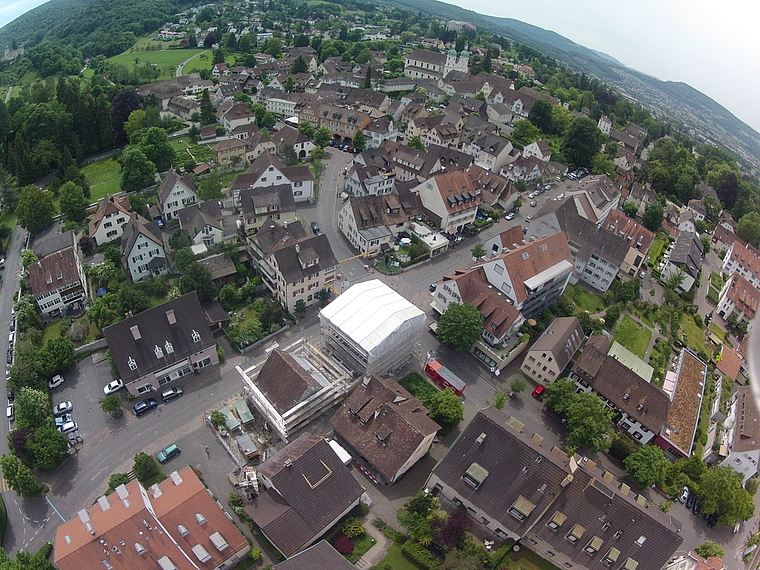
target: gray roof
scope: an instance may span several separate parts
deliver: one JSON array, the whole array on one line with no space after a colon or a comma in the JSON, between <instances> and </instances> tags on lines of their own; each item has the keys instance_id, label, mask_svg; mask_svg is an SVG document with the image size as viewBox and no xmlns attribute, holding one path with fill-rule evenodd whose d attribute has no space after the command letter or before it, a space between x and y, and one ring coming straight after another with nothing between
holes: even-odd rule
<instances>
[{"instance_id":1,"label":"gray roof","mask_svg":"<svg viewBox=\"0 0 760 570\"><path fill-rule=\"evenodd\" d=\"M676 240L669 258L670 262L677 266L681 267L691 276L696 278L702 259L703 245L697 234L689 232L682 232Z\"/></svg>"},{"instance_id":2,"label":"gray roof","mask_svg":"<svg viewBox=\"0 0 760 570\"><path fill-rule=\"evenodd\" d=\"M69 231L46 238L37 242L35 239L32 249L39 259L41 259L53 253L69 248L73 248L75 244L75 237L73 231Z\"/></svg>"},{"instance_id":3,"label":"gray roof","mask_svg":"<svg viewBox=\"0 0 760 570\"><path fill-rule=\"evenodd\" d=\"M121 252L123 256L127 255L131 251L133 246L139 235L144 235L153 241L163 249L164 248L163 241L160 229L156 222L152 222L135 213L130 219L124 227L121 244Z\"/></svg>"},{"instance_id":4,"label":"gray roof","mask_svg":"<svg viewBox=\"0 0 760 570\"><path fill-rule=\"evenodd\" d=\"M103 329L103 332L117 369L125 383L132 381L186 359L191 355L213 346L215 342L195 291L147 310ZM135 370L130 369L129 364L131 358L137 365ZM164 354L159 358L156 353L156 347L160 348Z\"/></svg>"},{"instance_id":5,"label":"gray roof","mask_svg":"<svg viewBox=\"0 0 760 570\"><path fill-rule=\"evenodd\" d=\"M169 170L158 188L157 193L159 203L163 205L174 186L175 182L179 181L183 185L196 194L196 188L192 176L187 176L181 177L173 170Z\"/></svg>"},{"instance_id":6,"label":"gray roof","mask_svg":"<svg viewBox=\"0 0 760 570\"><path fill-rule=\"evenodd\" d=\"M326 540L322 540L309 548L276 565L274 570L355 570L355 567L344 557L333 548Z\"/></svg>"},{"instance_id":7,"label":"gray roof","mask_svg":"<svg viewBox=\"0 0 760 570\"><path fill-rule=\"evenodd\" d=\"M275 546L287 557L292 556L326 531L335 520L360 500L364 490L324 438L305 433L260 465L258 471L273 485L244 508Z\"/></svg>"},{"instance_id":8,"label":"gray roof","mask_svg":"<svg viewBox=\"0 0 760 570\"><path fill-rule=\"evenodd\" d=\"M489 407L478 412L432 472L441 479L447 495L455 495L473 506L496 525L518 535L535 535L572 560L590 560L583 551L594 536L602 541L593 563L583 562L586 568L602 567L601 558L613 548L619 551L616 568L630 558L638 562L638 570L659 570L682 543L682 539L668 517L653 505L639 504L626 488L620 489L614 478L604 479L602 471L591 461L582 461L576 456L570 461L562 450L548 446L539 438L532 439L529 434L512 427L503 413ZM477 487L467 482L464 476L475 463L479 466L478 475L482 480ZM576 523L585 527L581 539L573 542L565 538ZM508 514L522 497L520 508L529 511L522 521ZM556 532L546 525L559 511L565 518ZM647 544L643 548L638 542L642 540Z\"/></svg>"},{"instance_id":9,"label":"gray roof","mask_svg":"<svg viewBox=\"0 0 760 570\"><path fill-rule=\"evenodd\" d=\"M234 263L229 254L223 253L200 259L199 263L208 268L211 272L211 276L213 280L219 279L235 275L237 271Z\"/></svg>"},{"instance_id":10,"label":"gray roof","mask_svg":"<svg viewBox=\"0 0 760 570\"><path fill-rule=\"evenodd\" d=\"M577 317L561 317L555 319L530 348L529 351L542 351L551 352L560 371L564 370L577 349L586 337Z\"/></svg>"},{"instance_id":11,"label":"gray roof","mask_svg":"<svg viewBox=\"0 0 760 570\"><path fill-rule=\"evenodd\" d=\"M326 234L306 236L297 242L291 241L289 245L274 251L273 255L277 261L277 265L286 283L294 283L302 278L306 278L328 268L335 266L338 262L333 252ZM317 261L313 265L307 266L311 261Z\"/></svg>"},{"instance_id":12,"label":"gray roof","mask_svg":"<svg viewBox=\"0 0 760 570\"><path fill-rule=\"evenodd\" d=\"M255 215L256 208L277 206L277 212L286 212L295 211L296 209L292 188L290 184L279 184L271 186L254 188L247 188L241 191L240 196L241 209L244 215L248 216Z\"/></svg>"},{"instance_id":13,"label":"gray roof","mask_svg":"<svg viewBox=\"0 0 760 570\"><path fill-rule=\"evenodd\" d=\"M181 228L187 231L193 240L203 229L207 225L222 230L222 218L223 218L219 201L215 200L193 204L178 211L176 215L179 220Z\"/></svg>"}]
</instances>

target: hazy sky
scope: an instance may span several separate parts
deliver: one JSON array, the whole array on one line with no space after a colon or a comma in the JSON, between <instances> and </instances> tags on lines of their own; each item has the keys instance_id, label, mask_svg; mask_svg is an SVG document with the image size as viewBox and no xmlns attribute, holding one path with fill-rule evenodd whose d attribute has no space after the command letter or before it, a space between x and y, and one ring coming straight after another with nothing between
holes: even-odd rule
<instances>
[{"instance_id":1,"label":"hazy sky","mask_svg":"<svg viewBox=\"0 0 760 570\"><path fill-rule=\"evenodd\" d=\"M752 0L626 0L479 0L476 4L469 0L448 0L454 4L489 15L514 18L558 33L582 45L609 54L628 66L663 80L683 81L714 99L760 133L760 4ZM45 0L0 0L0 27L40 4Z\"/></svg>"},{"instance_id":2,"label":"hazy sky","mask_svg":"<svg viewBox=\"0 0 760 570\"><path fill-rule=\"evenodd\" d=\"M555 32L579 44L611 55L627 66L664 80L685 82L709 96L760 133L760 4L752 0L723 0L718 2L707 0L480 0L476 3L464 0L446 0L451 4L492 16L514 18Z\"/></svg>"}]
</instances>

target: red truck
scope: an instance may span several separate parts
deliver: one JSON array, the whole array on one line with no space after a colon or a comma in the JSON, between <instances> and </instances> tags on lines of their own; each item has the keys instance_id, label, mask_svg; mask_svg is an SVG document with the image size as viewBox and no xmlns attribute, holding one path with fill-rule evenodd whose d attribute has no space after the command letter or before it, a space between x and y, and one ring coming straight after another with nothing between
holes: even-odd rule
<instances>
[{"instance_id":1,"label":"red truck","mask_svg":"<svg viewBox=\"0 0 760 570\"><path fill-rule=\"evenodd\" d=\"M456 395L461 397L466 387L466 383L449 369L435 360L430 360L425 367L425 371L435 383L444 389L451 388Z\"/></svg>"}]
</instances>

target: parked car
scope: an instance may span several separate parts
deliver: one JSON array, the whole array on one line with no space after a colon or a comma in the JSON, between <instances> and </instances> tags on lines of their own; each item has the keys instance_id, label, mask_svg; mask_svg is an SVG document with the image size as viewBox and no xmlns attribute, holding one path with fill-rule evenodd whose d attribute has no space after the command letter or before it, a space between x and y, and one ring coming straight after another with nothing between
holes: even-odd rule
<instances>
[{"instance_id":1,"label":"parked car","mask_svg":"<svg viewBox=\"0 0 760 570\"><path fill-rule=\"evenodd\" d=\"M54 420L56 427L59 427L64 425L65 424L73 421L72 415L67 413L62 415L61 415L54 418Z\"/></svg>"},{"instance_id":2,"label":"parked car","mask_svg":"<svg viewBox=\"0 0 760 570\"><path fill-rule=\"evenodd\" d=\"M11 403L7 405L6 412L6 416L9 421L14 421L15 417L15 405Z\"/></svg>"},{"instance_id":3,"label":"parked car","mask_svg":"<svg viewBox=\"0 0 760 570\"><path fill-rule=\"evenodd\" d=\"M15 331L11 330L8 337L8 342L11 347L14 344L15 340Z\"/></svg>"},{"instance_id":4,"label":"parked car","mask_svg":"<svg viewBox=\"0 0 760 570\"><path fill-rule=\"evenodd\" d=\"M139 417L158 406L158 401L154 398L148 398L138 402L134 404L133 409L134 414Z\"/></svg>"},{"instance_id":5,"label":"parked car","mask_svg":"<svg viewBox=\"0 0 760 570\"><path fill-rule=\"evenodd\" d=\"M167 402L179 397L183 395L183 390L177 387L173 387L165 390L161 393L161 397L162 401Z\"/></svg>"},{"instance_id":6,"label":"parked car","mask_svg":"<svg viewBox=\"0 0 760 570\"><path fill-rule=\"evenodd\" d=\"M438 286L434 283L432 284L430 284L429 287L430 292L435 292L437 287Z\"/></svg>"},{"instance_id":7,"label":"parked car","mask_svg":"<svg viewBox=\"0 0 760 570\"><path fill-rule=\"evenodd\" d=\"M13 402L15 398L15 397L12 391L10 390L6 390L6 393L8 402Z\"/></svg>"},{"instance_id":8,"label":"parked car","mask_svg":"<svg viewBox=\"0 0 760 570\"><path fill-rule=\"evenodd\" d=\"M7 351L7 356L6 361L8 365L12 365L13 361L13 352L12 348L9 348Z\"/></svg>"},{"instance_id":9,"label":"parked car","mask_svg":"<svg viewBox=\"0 0 760 570\"><path fill-rule=\"evenodd\" d=\"M73 410L73 405L71 401L65 401L60 403L53 408L53 412L55 416L64 414L69 413Z\"/></svg>"},{"instance_id":10,"label":"parked car","mask_svg":"<svg viewBox=\"0 0 760 570\"><path fill-rule=\"evenodd\" d=\"M565 198L565 193L563 193L565 192L561 193L556 197L560 200Z\"/></svg>"},{"instance_id":11,"label":"parked car","mask_svg":"<svg viewBox=\"0 0 760 570\"><path fill-rule=\"evenodd\" d=\"M51 390L60 386L64 383L64 378L63 376L59 374L50 379L48 383L49 387Z\"/></svg>"},{"instance_id":12,"label":"parked car","mask_svg":"<svg viewBox=\"0 0 760 570\"><path fill-rule=\"evenodd\" d=\"M686 508L690 510L692 510L697 499L696 498L696 494L694 493L690 493L686 503Z\"/></svg>"},{"instance_id":13,"label":"parked car","mask_svg":"<svg viewBox=\"0 0 760 570\"><path fill-rule=\"evenodd\" d=\"M312 233L313 231L314 235L320 235L321 232L319 226L317 222L312 222L311 225Z\"/></svg>"},{"instance_id":14,"label":"parked car","mask_svg":"<svg viewBox=\"0 0 760 570\"><path fill-rule=\"evenodd\" d=\"M124 387L124 383L121 379L117 379L107 384L104 388L104 394L109 395L118 391Z\"/></svg>"},{"instance_id":15,"label":"parked car","mask_svg":"<svg viewBox=\"0 0 760 570\"><path fill-rule=\"evenodd\" d=\"M537 193L535 192L531 192L528 197L530 198L528 199L534 199L537 195Z\"/></svg>"},{"instance_id":16,"label":"parked car","mask_svg":"<svg viewBox=\"0 0 760 570\"><path fill-rule=\"evenodd\" d=\"M79 430L77 425L75 421L70 421L56 427L60 432L65 434L72 432Z\"/></svg>"},{"instance_id":17,"label":"parked car","mask_svg":"<svg viewBox=\"0 0 760 570\"><path fill-rule=\"evenodd\" d=\"M182 451L176 443L169 446L158 453L156 457L161 464L165 463L174 457L178 456Z\"/></svg>"},{"instance_id":18,"label":"parked car","mask_svg":"<svg viewBox=\"0 0 760 570\"><path fill-rule=\"evenodd\" d=\"M531 221L532 217L533 216L526 216L525 219L526 223L527 222Z\"/></svg>"},{"instance_id":19,"label":"parked car","mask_svg":"<svg viewBox=\"0 0 760 570\"><path fill-rule=\"evenodd\" d=\"M542 385L538 385L532 392L532 396L537 399L541 398L546 388Z\"/></svg>"},{"instance_id":20,"label":"parked car","mask_svg":"<svg viewBox=\"0 0 760 570\"><path fill-rule=\"evenodd\" d=\"M530 202L530 206L533 207L537 206L537 202L534 200Z\"/></svg>"},{"instance_id":21,"label":"parked car","mask_svg":"<svg viewBox=\"0 0 760 570\"><path fill-rule=\"evenodd\" d=\"M511 220L515 218L515 213L513 212L509 212L505 217L506 220Z\"/></svg>"},{"instance_id":22,"label":"parked car","mask_svg":"<svg viewBox=\"0 0 760 570\"><path fill-rule=\"evenodd\" d=\"M686 486L684 486L682 492L682 493L679 499L679 503L686 504L689 498L690 494L689 488Z\"/></svg>"}]
</instances>

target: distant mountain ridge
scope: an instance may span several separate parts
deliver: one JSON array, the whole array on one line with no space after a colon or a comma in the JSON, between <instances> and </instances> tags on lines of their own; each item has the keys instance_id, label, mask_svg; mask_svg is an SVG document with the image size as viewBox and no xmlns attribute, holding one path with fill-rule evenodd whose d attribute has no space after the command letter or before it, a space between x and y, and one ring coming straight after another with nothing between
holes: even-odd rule
<instances>
[{"instance_id":1,"label":"distant mountain ridge","mask_svg":"<svg viewBox=\"0 0 760 570\"><path fill-rule=\"evenodd\" d=\"M554 32L518 20L484 15L435 0L383 0L383 4L422 12L449 19L468 21L481 29L495 33L529 46L577 70L593 75L657 113L676 118L689 127L702 134L706 140L722 144L760 169L760 134L714 100L685 83L661 80L628 67L609 55L582 46Z\"/></svg>"}]
</instances>

